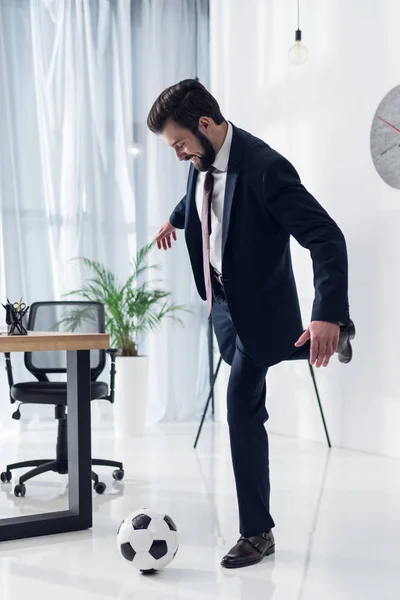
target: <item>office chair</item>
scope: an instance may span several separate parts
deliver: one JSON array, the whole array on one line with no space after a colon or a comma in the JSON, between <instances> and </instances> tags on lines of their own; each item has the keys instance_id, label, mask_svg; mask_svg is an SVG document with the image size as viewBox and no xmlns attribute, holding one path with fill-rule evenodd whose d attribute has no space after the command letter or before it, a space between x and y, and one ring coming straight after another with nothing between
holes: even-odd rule
<instances>
[{"instance_id":1,"label":"office chair","mask_svg":"<svg viewBox=\"0 0 400 600\"><path fill-rule=\"evenodd\" d=\"M14 490L15 496L25 496L26 490L24 482L40 474L51 471L65 475L68 471L67 432L67 381L49 381L48 374L66 374L66 352L25 352L24 361L26 367L37 380L14 384L10 353L5 353L7 375L10 391L10 403L20 403L17 409L12 415L15 420L20 420L20 407L24 404L55 405L55 418L58 422L56 453L56 459L38 459L7 465L5 472L1 473L0 478L3 483L10 482L12 477L11 471L19 468L36 467L21 476ZM61 301L57 302L38 302L31 305L27 327L28 331L50 331L90 333L104 333L105 329L104 307L101 303L81 301ZM90 350L91 384L91 400L103 399L114 403L115 361L117 350ZM109 466L115 468L112 475L115 480L120 481L124 478L123 463L114 461L101 459L92 459L92 466ZM106 365L106 352L111 356L110 385L97 380ZM106 485L100 481L97 474L92 470L92 479L94 483L94 489L99 495L105 491Z\"/></svg>"}]
</instances>

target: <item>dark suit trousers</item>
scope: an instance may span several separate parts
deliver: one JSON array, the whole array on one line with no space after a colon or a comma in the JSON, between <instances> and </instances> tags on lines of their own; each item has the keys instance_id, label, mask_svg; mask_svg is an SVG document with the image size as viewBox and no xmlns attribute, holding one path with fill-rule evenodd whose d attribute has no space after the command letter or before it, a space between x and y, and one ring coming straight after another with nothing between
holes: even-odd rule
<instances>
[{"instance_id":1,"label":"dark suit trousers","mask_svg":"<svg viewBox=\"0 0 400 600\"><path fill-rule=\"evenodd\" d=\"M268 367L255 364L237 335L222 288L214 280L213 324L222 357L231 367L227 396L227 412L232 460L238 500L240 534L246 537L258 535L275 527L270 511L269 444L265 424L269 417L266 407L266 378ZM286 360L309 359L309 343L295 351ZM265 343L273 343L272 339Z\"/></svg>"}]
</instances>

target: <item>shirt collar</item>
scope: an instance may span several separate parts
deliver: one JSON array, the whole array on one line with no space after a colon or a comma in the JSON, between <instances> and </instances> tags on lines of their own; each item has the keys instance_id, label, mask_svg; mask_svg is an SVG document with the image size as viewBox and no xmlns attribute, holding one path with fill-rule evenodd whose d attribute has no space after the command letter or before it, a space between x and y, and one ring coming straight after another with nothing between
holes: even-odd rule
<instances>
[{"instance_id":1,"label":"shirt collar","mask_svg":"<svg viewBox=\"0 0 400 600\"><path fill-rule=\"evenodd\" d=\"M230 122L228 122L228 128L227 132L226 137L222 146L216 155L213 165L215 169L221 172L226 172L227 170L232 142L233 132L233 128Z\"/></svg>"}]
</instances>

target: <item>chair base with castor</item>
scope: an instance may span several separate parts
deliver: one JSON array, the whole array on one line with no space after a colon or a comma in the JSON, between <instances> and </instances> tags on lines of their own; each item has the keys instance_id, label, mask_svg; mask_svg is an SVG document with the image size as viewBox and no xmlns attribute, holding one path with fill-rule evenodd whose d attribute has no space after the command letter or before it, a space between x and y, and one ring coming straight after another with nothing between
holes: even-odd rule
<instances>
[{"instance_id":1,"label":"chair base with castor","mask_svg":"<svg viewBox=\"0 0 400 600\"><path fill-rule=\"evenodd\" d=\"M36 459L7 465L5 471L1 473L0 478L2 483L9 483L12 478L12 471L16 469L23 468L35 467L20 477L19 482L14 489L15 496L25 496L26 490L25 482L41 474L52 471L61 474L68 474L67 427L67 415L65 406L56 406L56 418L58 421L58 427L56 453L56 459ZM112 474L113 478L118 481L122 480L124 476L123 463L104 459L92 459L92 466L107 466L115 468ZM106 488L106 484L100 481L96 472L92 471L91 476L94 483L94 489L98 494L102 494Z\"/></svg>"}]
</instances>

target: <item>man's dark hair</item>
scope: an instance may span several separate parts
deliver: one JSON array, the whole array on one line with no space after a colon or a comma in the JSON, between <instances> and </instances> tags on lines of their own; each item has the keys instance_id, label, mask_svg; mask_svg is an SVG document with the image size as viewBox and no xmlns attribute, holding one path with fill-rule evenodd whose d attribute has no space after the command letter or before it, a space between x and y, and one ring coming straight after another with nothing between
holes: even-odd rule
<instances>
[{"instance_id":1,"label":"man's dark hair","mask_svg":"<svg viewBox=\"0 0 400 600\"><path fill-rule=\"evenodd\" d=\"M210 93L198 80L192 79L187 79L168 88L162 92L153 105L149 113L147 120L147 124L150 130L154 133L161 133L167 120L171 119L180 126L188 129L195 133L198 129L199 118L206 116L213 119L216 124L222 124L224 120L218 104L216 100Z\"/></svg>"}]
</instances>

